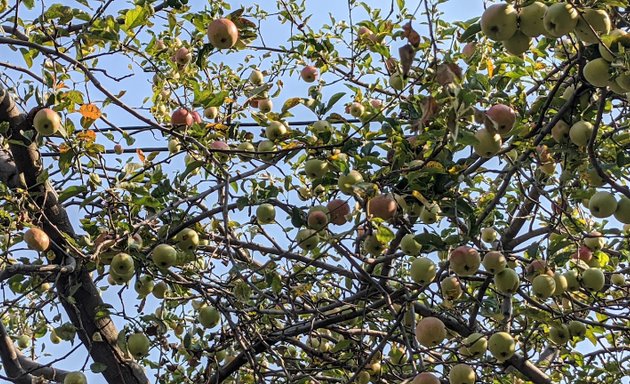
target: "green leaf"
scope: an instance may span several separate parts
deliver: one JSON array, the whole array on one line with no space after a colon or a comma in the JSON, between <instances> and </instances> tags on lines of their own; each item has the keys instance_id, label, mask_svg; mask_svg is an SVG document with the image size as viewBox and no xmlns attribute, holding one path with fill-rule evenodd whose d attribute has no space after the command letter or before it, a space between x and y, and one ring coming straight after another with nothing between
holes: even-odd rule
<instances>
[{"instance_id":1,"label":"green leaf","mask_svg":"<svg viewBox=\"0 0 630 384\"><path fill-rule=\"evenodd\" d=\"M148 15L147 14L146 9L141 6L136 6L136 8L132 10L127 11L125 15L125 23L124 25L126 29L130 30L134 28L145 24Z\"/></svg>"},{"instance_id":2,"label":"green leaf","mask_svg":"<svg viewBox=\"0 0 630 384\"><path fill-rule=\"evenodd\" d=\"M480 22L475 22L477 23L473 24L465 30L463 34L461 35L459 40L462 42L466 42L470 40L475 35L481 31Z\"/></svg>"},{"instance_id":3,"label":"green leaf","mask_svg":"<svg viewBox=\"0 0 630 384\"><path fill-rule=\"evenodd\" d=\"M107 369L107 365L99 362L95 362L90 365L90 370L94 373L99 373L103 372Z\"/></svg>"},{"instance_id":4,"label":"green leaf","mask_svg":"<svg viewBox=\"0 0 630 384\"><path fill-rule=\"evenodd\" d=\"M321 112L324 114L331 110L333 107L345 94L344 92L341 92L334 94L329 100L326 106Z\"/></svg>"},{"instance_id":5,"label":"green leaf","mask_svg":"<svg viewBox=\"0 0 630 384\"><path fill-rule=\"evenodd\" d=\"M76 186L70 186L60 193L58 198L59 202L63 202L74 196L78 195L87 191L87 187L85 186L80 185L82 186L74 185Z\"/></svg>"}]
</instances>

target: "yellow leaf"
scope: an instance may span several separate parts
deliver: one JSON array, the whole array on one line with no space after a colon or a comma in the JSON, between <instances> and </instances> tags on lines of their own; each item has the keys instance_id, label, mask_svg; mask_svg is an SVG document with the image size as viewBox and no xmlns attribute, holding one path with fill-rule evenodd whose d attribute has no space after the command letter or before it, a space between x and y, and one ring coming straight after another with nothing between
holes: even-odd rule
<instances>
[{"instance_id":1,"label":"yellow leaf","mask_svg":"<svg viewBox=\"0 0 630 384\"><path fill-rule=\"evenodd\" d=\"M90 142L94 142L96 139L96 135L94 131L92 130L85 130L87 131L82 131L78 133L77 134L77 138L80 140Z\"/></svg>"},{"instance_id":2,"label":"yellow leaf","mask_svg":"<svg viewBox=\"0 0 630 384\"><path fill-rule=\"evenodd\" d=\"M62 143L59 147L59 152L62 154L66 153L70 151L71 147L64 143Z\"/></svg>"},{"instance_id":3,"label":"yellow leaf","mask_svg":"<svg viewBox=\"0 0 630 384\"><path fill-rule=\"evenodd\" d=\"M207 129L210 129L220 131L227 131L229 127L227 125L219 123L208 123L206 126Z\"/></svg>"},{"instance_id":4,"label":"yellow leaf","mask_svg":"<svg viewBox=\"0 0 630 384\"><path fill-rule=\"evenodd\" d=\"M95 120L99 119L101 115L101 112L97 106L93 104L85 104L80 107L79 113L80 112L82 116L88 119Z\"/></svg>"},{"instance_id":5,"label":"yellow leaf","mask_svg":"<svg viewBox=\"0 0 630 384\"><path fill-rule=\"evenodd\" d=\"M140 161L144 162L146 158L142 150L140 149L136 149L136 152L140 160Z\"/></svg>"},{"instance_id":6,"label":"yellow leaf","mask_svg":"<svg viewBox=\"0 0 630 384\"><path fill-rule=\"evenodd\" d=\"M486 64L488 72L488 77L493 77L494 68L493 63L491 59L486 59Z\"/></svg>"}]
</instances>

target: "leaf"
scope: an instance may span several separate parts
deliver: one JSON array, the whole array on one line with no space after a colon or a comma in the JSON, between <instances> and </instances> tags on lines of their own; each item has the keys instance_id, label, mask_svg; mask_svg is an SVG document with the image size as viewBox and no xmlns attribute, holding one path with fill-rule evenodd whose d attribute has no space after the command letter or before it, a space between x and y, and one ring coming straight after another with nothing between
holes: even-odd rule
<instances>
[{"instance_id":1,"label":"leaf","mask_svg":"<svg viewBox=\"0 0 630 384\"><path fill-rule=\"evenodd\" d=\"M146 159L146 158L142 150L140 149L136 149L136 152L140 160L140 161L144 162Z\"/></svg>"},{"instance_id":2,"label":"leaf","mask_svg":"<svg viewBox=\"0 0 630 384\"><path fill-rule=\"evenodd\" d=\"M77 139L81 141L92 142L96 141L96 133L92 130L87 130L77 133Z\"/></svg>"},{"instance_id":3,"label":"leaf","mask_svg":"<svg viewBox=\"0 0 630 384\"><path fill-rule=\"evenodd\" d=\"M81 186L77 185L75 185L67 188L58 195L59 202L63 202L74 196L78 195L87 191L87 187L82 185Z\"/></svg>"},{"instance_id":4,"label":"leaf","mask_svg":"<svg viewBox=\"0 0 630 384\"><path fill-rule=\"evenodd\" d=\"M488 72L488 76L489 78L493 77L494 71L494 66L492 61L489 57L486 61L487 70Z\"/></svg>"},{"instance_id":5,"label":"leaf","mask_svg":"<svg viewBox=\"0 0 630 384\"><path fill-rule=\"evenodd\" d=\"M93 120L98 120L101 116L101 112L99 108L95 105L93 104L84 104L80 107L79 111L83 117Z\"/></svg>"},{"instance_id":6,"label":"leaf","mask_svg":"<svg viewBox=\"0 0 630 384\"><path fill-rule=\"evenodd\" d=\"M460 37L459 40L461 42L466 42L470 40L475 35L481 31L480 23L478 21L477 23L470 25L464 32Z\"/></svg>"},{"instance_id":7,"label":"leaf","mask_svg":"<svg viewBox=\"0 0 630 384\"><path fill-rule=\"evenodd\" d=\"M295 98L290 98L286 100L282 108L282 112L285 112L293 108L298 105L302 104L303 103L303 99L298 97L293 97Z\"/></svg>"},{"instance_id":8,"label":"leaf","mask_svg":"<svg viewBox=\"0 0 630 384\"><path fill-rule=\"evenodd\" d=\"M344 96L345 96L345 92L339 92L330 97L330 98L326 106L321 112L324 114L331 110L336 103Z\"/></svg>"},{"instance_id":9,"label":"leaf","mask_svg":"<svg viewBox=\"0 0 630 384\"><path fill-rule=\"evenodd\" d=\"M125 15L125 25L124 23L125 28L129 30L144 24L147 18L147 12L143 7L138 5L135 9L127 11Z\"/></svg>"}]
</instances>

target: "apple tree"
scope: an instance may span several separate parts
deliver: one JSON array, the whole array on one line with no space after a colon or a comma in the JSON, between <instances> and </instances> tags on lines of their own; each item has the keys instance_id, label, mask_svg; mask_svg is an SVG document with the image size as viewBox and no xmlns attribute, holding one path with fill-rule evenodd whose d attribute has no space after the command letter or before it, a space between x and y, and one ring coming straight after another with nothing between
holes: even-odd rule
<instances>
[{"instance_id":1,"label":"apple tree","mask_svg":"<svg viewBox=\"0 0 630 384\"><path fill-rule=\"evenodd\" d=\"M0 326L1 379L12 383L414 383L622 383L630 375L629 248L630 214L629 27L628 0L517 1L444 0L207 2L183 0L85 1L0 1L0 138L0 279L3 299Z\"/></svg>"}]
</instances>

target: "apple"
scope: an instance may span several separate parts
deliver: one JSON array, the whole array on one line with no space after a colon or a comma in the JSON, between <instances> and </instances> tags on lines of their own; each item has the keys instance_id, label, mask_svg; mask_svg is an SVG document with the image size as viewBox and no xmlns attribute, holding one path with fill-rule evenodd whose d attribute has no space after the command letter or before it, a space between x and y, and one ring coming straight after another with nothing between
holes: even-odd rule
<instances>
[{"instance_id":1,"label":"apple","mask_svg":"<svg viewBox=\"0 0 630 384\"><path fill-rule=\"evenodd\" d=\"M605 180L601 178L594 167L589 167L586 172L585 178L586 178L589 184L589 186L594 187L600 187L606 184Z\"/></svg>"},{"instance_id":2,"label":"apple","mask_svg":"<svg viewBox=\"0 0 630 384\"><path fill-rule=\"evenodd\" d=\"M524 53L528 51L530 47L532 42L532 38L526 35L520 31L516 31L516 33L510 38L502 42L503 46L507 52L511 54L516 56L520 56Z\"/></svg>"},{"instance_id":3,"label":"apple","mask_svg":"<svg viewBox=\"0 0 630 384\"><path fill-rule=\"evenodd\" d=\"M228 152L231 148L226 142L217 140L210 143L209 148L211 151L215 151L214 155L219 162L224 163L230 160L230 153Z\"/></svg>"},{"instance_id":4,"label":"apple","mask_svg":"<svg viewBox=\"0 0 630 384\"><path fill-rule=\"evenodd\" d=\"M417 256L421 253L422 245L415 240L415 235L412 233L408 233L401 239L400 244L400 248L403 253L410 256Z\"/></svg>"},{"instance_id":5,"label":"apple","mask_svg":"<svg viewBox=\"0 0 630 384\"><path fill-rule=\"evenodd\" d=\"M433 347L439 345L447 336L446 328L443 322L439 319L435 317L425 317L420 320L416 326L415 333L417 341L424 347Z\"/></svg>"},{"instance_id":6,"label":"apple","mask_svg":"<svg viewBox=\"0 0 630 384\"><path fill-rule=\"evenodd\" d=\"M624 275L620 273L615 273L611 275L611 283L613 284L621 287L625 285L626 281L626 279Z\"/></svg>"},{"instance_id":7,"label":"apple","mask_svg":"<svg viewBox=\"0 0 630 384\"><path fill-rule=\"evenodd\" d=\"M557 325L552 325L549 330L549 339L555 344L559 345L563 345L568 342L570 338L570 334L569 330L567 326L563 324Z\"/></svg>"},{"instance_id":8,"label":"apple","mask_svg":"<svg viewBox=\"0 0 630 384\"><path fill-rule=\"evenodd\" d=\"M114 152L119 155L123 153L124 152L123 149L122 145L118 144L117 144L115 145L114 146Z\"/></svg>"},{"instance_id":9,"label":"apple","mask_svg":"<svg viewBox=\"0 0 630 384\"><path fill-rule=\"evenodd\" d=\"M586 245L589 249L594 251L601 250L606 244L605 238L603 236L600 232L594 231L590 233L584 238L584 245Z\"/></svg>"},{"instance_id":10,"label":"apple","mask_svg":"<svg viewBox=\"0 0 630 384\"><path fill-rule=\"evenodd\" d=\"M256 150L255 146L250 142L249 141L246 141L239 143L236 148L237 151L244 152L255 152ZM247 161L251 160L252 156L243 153L239 153L238 155L239 159L243 161Z\"/></svg>"},{"instance_id":11,"label":"apple","mask_svg":"<svg viewBox=\"0 0 630 384\"><path fill-rule=\"evenodd\" d=\"M467 276L474 275L478 270L481 263L481 259L477 250L467 246L459 246L450 253L449 260L451 270L459 276Z\"/></svg>"},{"instance_id":12,"label":"apple","mask_svg":"<svg viewBox=\"0 0 630 384\"><path fill-rule=\"evenodd\" d=\"M327 204L327 208L329 213L331 223L337 225L342 225L348 222L347 217L350 213L350 209L349 205L346 201L339 199L333 199Z\"/></svg>"},{"instance_id":13,"label":"apple","mask_svg":"<svg viewBox=\"0 0 630 384\"><path fill-rule=\"evenodd\" d=\"M135 290L140 296L145 297L153 291L154 286L154 282L150 275L142 275L136 279L136 283L134 285Z\"/></svg>"},{"instance_id":14,"label":"apple","mask_svg":"<svg viewBox=\"0 0 630 384\"><path fill-rule=\"evenodd\" d=\"M540 300L544 300L552 296L556 289L555 278L546 274L540 274L533 279L532 284L532 290L535 296Z\"/></svg>"},{"instance_id":15,"label":"apple","mask_svg":"<svg viewBox=\"0 0 630 384\"><path fill-rule=\"evenodd\" d=\"M627 71L618 75L615 79L614 83L609 83L609 87L614 91L619 94L624 94L630 91L630 75Z\"/></svg>"},{"instance_id":16,"label":"apple","mask_svg":"<svg viewBox=\"0 0 630 384\"><path fill-rule=\"evenodd\" d=\"M497 133L492 132L486 128L482 128L477 131L473 136L477 139L477 143L473 144L473 149L479 156L488 158L494 156L500 151L502 143L501 136Z\"/></svg>"},{"instance_id":17,"label":"apple","mask_svg":"<svg viewBox=\"0 0 630 384\"><path fill-rule=\"evenodd\" d=\"M308 83L313 83L318 77L318 71L316 67L309 65L303 68L300 75L303 80Z\"/></svg>"},{"instance_id":18,"label":"apple","mask_svg":"<svg viewBox=\"0 0 630 384\"><path fill-rule=\"evenodd\" d=\"M175 110L171 116L171 123L172 127L187 127L191 126L194 122L194 118L192 114L188 109L184 108L180 108Z\"/></svg>"},{"instance_id":19,"label":"apple","mask_svg":"<svg viewBox=\"0 0 630 384\"><path fill-rule=\"evenodd\" d=\"M271 112L272 108L273 108L273 104L272 100L268 99L260 99L258 102L258 107L261 113L267 113Z\"/></svg>"},{"instance_id":20,"label":"apple","mask_svg":"<svg viewBox=\"0 0 630 384\"><path fill-rule=\"evenodd\" d=\"M520 282L519 276L515 270L511 268L506 268L494 275L494 283L496 288L499 292L507 294L511 294L515 293L518 289Z\"/></svg>"},{"instance_id":21,"label":"apple","mask_svg":"<svg viewBox=\"0 0 630 384\"><path fill-rule=\"evenodd\" d=\"M388 221L392 219L396 214L398 206L394 198L387 194L382 194L377 196L370 199L367 204L367 212L368 216L382 219Z\"/></svg>"},{"instance_id":22,"label":"apple","mask_svg":"<svg viewBox=\"0 0 630 384\"><path fill-rule=\"evenodd\" d=\"M423 372L415 376L413 380L410 384L440 384L440 380L434 375L431 373L427 372Z\"/></svg>"},{"instance_id":23,"label":"apple","mask_svg":"<svg viewBox=\"0 0 630 384\"><path fill-rule=\"evenodd\" d=\"M437 271L436 266L434 262L428 258L424 257L417 257L411 264L409 273L413 281L418 284L426 284L432 282L436 276Z\"/></svg>"},{"instance_id":24,"label":"apple","mask_svg":"<svg viewBox=\"0 0 630 384\"><path fill-rule=\"evenodd\" d=\"M316 230L310 229L302 229L298 231L296 237L296 241L298 244L298 246L304 250L308 251L312 250L318 245L319 241L319 237Z\"/></svg>"},{"instance_id":25,"label":"apple","mask_svg":"<svg viewBox=\"0 0 630 384\"><path fill-rule=\"evenodd\" d=\"M507 267L507 261L505 257L501 252L495 251L487 252L483 258L482 263L485 269L489 272L493 274L497 274L503 270Z\"/></svg>"},{"instance_id":26,"label":"apple","mask_svg":"<svg viewBox=\"0 0 630 384\"><path fill-rule=\"evenodd\" d=\"M274 158L275 154L276 153L263 153L266 152L274 152L277 150L276 146L274 142L269 140L262 140L264 141L260 141L257 148L257 152L259 152L259 156L261 160L266 161L270 161Z\"/></svg>"},{"instance_id":27,"label":"apple","mask_svg":"<svg viewBox=\"0 0 630 384\"><path fill-rule=\"evenodd\" d=\"M49 108L43 108L38 111L34 116L33 121L33 126L40 136L49 136L53 135L60 129L61 125L61 118L59 114L55 111Z\"/></svg>"},{"instance_id":28,"label":"apple","mask_svg":"<svg viewBox=\"0 0 630 384\"><path fill-rule=\"evenodd\" d=\"M513 337L509 333L505 332L498 332L489 337L488 344L488 349L496 360L500 362L507 360L513 356L515 352L516 343Z\"/></svg>"},{"instance_id":29,"label":"apple","mask_svg":"<svg viewBox=\"0 0 630 384\"><path fill-rule=\"evenodd\" d=\"M453 301L458 299L462 296L463 292L460 281L457 277L453 276L448 276L443 279L440 283L440 290L441 288L443 298Z\"/></svg>"},{"instance_id":30,"label":"apple","mask_svg":"<svg viewBox=\"0 0 630 384\"><path fill-rule=\"evenodd\" d=\"M542 274L546 274L553 277L553 274L547 266L547 262L543 260L537 259L530 262L525 269L525 277L531 282L537 276Z\"/></svg>"},{"instance_id":31,"label":"apple","mask_svg":"<svg viewBox=\"0 0 630 384\"><path fill-rule=\"evenodd\" d=\"M578 11L571 5L565 2L561 2L550 5L546 11L543 19L544 27L548 35L555 37L560 37L574 30L577 25L579 16Z\"/></svg>"},{"instance_id":32,"label":"apple","mask_svg":"<svg viewBox=\"0 0 630 384\"><path fill-rule=\"evenodd\" d=\"M566 142L569 137L570 128L569 124L563 120L559 120L554 126L551 131L551 134L554 140L558 143Z\"/></svg>"},{"instance_id":33,"label":"apple","mask_svg":"<svg viewBox=\"0 0 630 384\"><path fill-rule=\"evenodd\" d=\"M355 380L357 383L358 384L367 384L370 382L371 376L369 372L367 371L360 371L356 376Z\"/></svg>"},{"instance_id":34,"label":"apple","mask_svg":"<svg viewBox=\"0 0 630 384\"><path fill-rule=\"evenodd\" d=\"M587 269L582 273L581 278L582 285L589 291L600 291L604 288L605 282L605 277L603 272L600 268L592 267Z\"/></svg>"},{"instance_id":35,"label":"apple","mask_svg":"<svg viewBox=\"0 0 630 384\"><path fill-rule=\"evenodd\" d=\"M449 384L474 384L476 380L476 374L474 370L470 365L461 363L463 364L457 364L450 369L449 376Z\"/></svg>"},{"instance_id":36,"label":"apple","mask_svg":"<svg viewBox=\"0 0 630 384\"><path fill-rule=\"evenodd\" d=\"M205 108L203 112L205 118L211 120L213 120L217 118L219 110L218 109L216 106L212 106Z\"/></svg>"},{"instance_id":37,"label":"apple","mask_svg":"<svg viewBox=\"0 0 630 384\"><path fill-rule=\"evenodd\" d=\"M400 73L395 73L389 77L389 85L395 90L402 91L405 87L405 81Z\"/></svg>"},{"instance_id":38,"label":"apple","mask_svg":"<svg viewBox=\"0 0 630 384\"><path fill-rule=\"evenodd\" d=\"M56 330L53 328L50 333L50 339L51 343L55 344L59 344L62 340L57 334Z\"/></svg>"},{"instance_id":39,"label":"apple","mask_svg":"<svg viewBox=\"0 0 630 384\"><path fill-rule=\"evenodd\" d=\"M519 30L528 37L538 37L546 32L544 24L544 16L548 7L543 3L539 1L536 1L526 6L521 8L519 12Z\"/></svg>"},{"instance_id":40,"label":"apple","mask_svg":"<svg viewBox=\"0 0 630 384\"><path fill-rule=\"evenodd\" d=\"M588 207L592 215L597 218L605 218L609 217L615 213L617 209L617 201L612 193L604 191L599 191L594 194L589 200Z\"/></svg>"},{"instance_id":41,"label":"apple","mask_svg":"<svg viewBox=\"0 0 630 384\"><path fill-rule=\"evenodd\" d=\"M486 352L488 344L488 340L483 334L479 333L472 333L463 340L462 345L460 349L460 354L466 357L474 358L478 358L483 356Z\"/></svg>"},{"instance_id":42,"label":"apple","mask_svg":"<svg viewBox=\"0 0 630 384\"><path fill-rule=\"evenodd\" d=\"M134 271L134 262L133 258L129 255L121 252L115 255L112 259L110 265L110 269L119 275L124 275Z\"/></svg>"},{"instance_id":43,"label":"apple","mask_svg":"<svg viewBox=\"0 0 630 384\"><path fill-rule=\"evenodd\" d=\"M180 249L185 250L194 250L199 244L199 235L194 229L190 228L184 228L176 235L175 240L178 244L177 244Z\"/></svg>"},{"instance_id":44,"label":"apple","mask_svg":"<svg viewBox=\"0 0 630 384\"><path fill-rule=\"evenodd\" d=\"M552 295L555 296L560 296L564 294L568 289L568 281L565 276L561 273L559 272L555 272L553 277L555 284L555 289Z\"/></svg>"},{"instance_id":45,"label":"apple","mask_svg":"<svg viewBox=\"0 0 630 384\"><path fill-rule=\"evenodd\" d=\"M434 203L430 203L422 206L419 217L422 223L427 224L432 224L437 222L440 218L439 214L442 212L438 204Z\"/></svg>"},{"instance_id":46,"label":"apple","mask_svg":"<svg viewBox=\"0 0 630 384\"><path fill-rule=\"evenodd\" d=\"M577 272L573 270L569 270L563 274L567 281L567 290L570 291L574 291L578 290L580 286L579 281L579 276Z\"/></svg>"},{"instance_id":47,"label":"apple","mask_svg":"<svg viewBox=\"0 0 630 384\"><path fill-rule=\"evenodd\" d=\"M487 228L482 228L480 232L481 234L481 240L489 244L495 241L497 237L497 233L495 229L491 227L485 227Z\"/></svg>"},{"instance_id":48,"label":"apple","mask_svg":"<svg viewBox=\"0 0 630 384\"><path fill-rule=\"evenodd\" d=\"M381 243L375 235L368 235L364 240L363 246L366 253L375 256L380 256L383 252L385 248L384 244Z\"/></svg>"},{"instance_id":49,"label":"apple","mask_svg":"<svg viewBox=\"0 0 630 384\"><path fill-rule=\"evenodd\" d=\"M192 53L185 47L180 47L176 52L173 57L173 61L175 61L178 65L183 66L187 65L188 64L192 61Z\"/></svg>"},{"instance_id":50,"label":"apple","mask_svg":"<svg viewBox=\"0 0 630 384\"><path fill-rule=\"evenodd\" d=\"M29 249L30 249L42 252L47 250L50 245L50 239L48 235L41 229L36 227L32 227L25 232L23 238Z\"/></svg>"},{"instance_id":51,"label":"apple","mask_svg":"<svg viewBox=\"0 0 630 384\"><path fill-rule=\"evenodd\" d=\"M330 133L332 131L332 127L330 123L328 121L324 120L318 120L313 123L311 127L311 131L318 137L322 135Z\"/></svg>"},{"instance_id":52,"label":"apple","mask_svg":"<svg viewBox=\"0 0 630 384\"><path fill-rule=\"evenodd\" d=\"M327 212L327 208L322 206L317 206L319 207L314 207L310 209L307 217L307 221L308 227L319 231L326 227L329 221Z\"/></svg>"},{"instance_id":53,"label":"apple","mask_svg":"<svg viewBox=\"0 0 630 384\"><path fill-rule=\"evenodd\" d=\"M576 337L580 339L584 338L586 334L586 326L582 322L575 320L570 320L567 326L569 333L571 337Z\"/></svg>"},{"instance_id":54,"label":"apple","mask_svg":"<svg viewBox=\"0 0 630 384\"><path fill-rule=\"evenodd\" d=\"M361 103L357 102L353 102L350 106L349 110L350 114L354 117L359 118L363 115L365 111L365 108Z\"/></svg>"},{"instance_id":55,"label":"apple","mask_svg":"<svg viewBox=\"0 0 630 384\"><path fill-rule=\"evenodd\" d=\"M263 84L264 80L264 76L262 72L258 70L254 70L250 73L249 80L253 85L259 85Z\"/></svg>"},{"instance_id":56,"label":"apple","mask_svg":"<svg viewBox=\"0 0 630 384\"><path fill-rule=\"evenodd\" d=\"M578 146L583 147L589 143L594 127L591 123L584 121L578 121L572 125L569 131L569 137L571 142Z\"/></svg>"},{"instance_id":57,"label":"apple","mask_svg":"<svg viewBox=\"0 0 630 384\"><path fill-rule=\"evenodd\" d=\"M149 339L145 334L140 332L136 332L127 337L127 348L129 352L134 358L138 359L142 358L148 354L151 344Z\"/></svg>"},{"instance_id":58,"label":"apple","mask_svg":"<svg viewBox=\"0 0 630 384\"><path fill-rule=\"evenodd\" d=\"M239 39L239 31L235 24L230 20L226 18L222 18L212 21L207 28L207 34L210 42L216 49L228 49L233 47Z\"/></svg>"},{"instance_id":59,"label":"apple","mask_svg":"<svg viewBox=\"0 0 630 384\"><path fill-rule=\"evenodd\" d=\"M516 114L514 110L509 106L502 104L495 104L486 111L486 115L493 125L492 127L496 130L496 132L503 136L509 133L512 129L515 123L516 119Z\"/></svg>"},{"instance_id":60,"label":"apple","mask_svg":"<svg viewBox=\"0 0 630 384\"><path fill-rule=\"evenodd\" d=\"M156 298L161 299L165 298L168 294L168 286L166 282L163 281L159 281L161 282L156 283L153 288L152 293Z\"/></svg>"},{"instance_id":61,"label":"apple","mask_svg":"<svg viewBox=\"0 0 630 384\"><path fill-rule=\"evenodd\" d=\"M480 24L482 32L490 39L496 41L502 41L507 40L513 36L516 33L518 24L518 14L512 5L506 4L493 4L484 11L481 17Z\"/></svg>"},{"instance_id":62,"label":"apple","mask_svg":"<svg viewBox=\"0 0 630 384\"><path fill-rule=\"evenodd\" d=\"M619 29L615 29L602 39L603 45L601 42L598 47L601 56L608 61L612 62L621 50L620 47L626 48L630 47L630 36L623 30Z\"/></svg>"},{"instance_id":63,"label":"apple","mask_svg":"<svg viewBox=\"0 0 630 384\"><path fill-rule=\"evenodd\" d=\"M354 190L353 187L357 184L363 182L363 178L360 172L355 170L351 170L348 174L339 176L338 180L338 184L339 190L343 193L348 195L352 195Z\"/></svg>"},{"instance_id":64,"label":"apple","mask_svg":"<svg viewBox=\"0 0 630 384\"><path fill-rule=\"evenodd\" d=\"M164 41L165 40L159 39L155 41L154 48L158 52L166 49L167 47Z\"/></svg>"},{"instance_id":65,"label":"apple","mask_svg":"<svg viewBox=\"0 0 630 384\"><path fill-rule=\"evenodd\" d=\"M308 159L304 164L304 170L307 176L311 179L315 179L320 178L327 174L329 170L329 163L326 161L318 159Z\"/></svg>"},{"instance_id":66,"label":"apple","mask_svg":"<svg viewBox=\"0 0 630 384\"><path fill-rule=\"evenodd\" d=\"M256 216L258 223L262 225L267 224L274 223L276 215L275 207L271 204L267 203L263 203L258 206L256 210Z\"/></svg>"},{"instance_id":67,"label":"apple","mask_svg":"<svg viewBox=\"0 0 630 384\"><path fill-rule=\"evenodd\" d=\"M590 84L596 87L607 87L610 83L610 64L605 59L601 58L597 58L588 62L583 68L583 75L585 80Z\"/></svg>"},{"instance_id":68,"label":"apple","mask_svg":"<svg viewBox=\"0 0 630 384\"><path fill-rule=\"evenodd\" d=\"M623 195L617 203L617 207L614 213L614 217L620 222L624 224L630 224L630 198Z\"/></svg>"},{"instance_id":69,"label":"apple","mask_svg":"<svg viewBox=\"0 0 630 384\"><path fill-rule=\"evenodd\" d=\"M163 268L168 268L176 263L177 259L177 253L176 249L171 246L167 244L159 244L154 248L152 252L151 257L153 261L158 267Z\"/></svg>"},{"instance_id":70,"label":"apple","mask_svg":"<svg viewBox=\"0 0 630 384\"><path fill-rule=\"evenodd\" d=\"M17 344L20 349L25 349L29 347L31 343L31 337L30 337L27 335L20 335L17 339Z\"/></svg>"},{"instance_id":71,"label":"apple","mask_svg":"<svg viewBox=\"0 0 630 384\"><path fill-rule=\"evenodd\" d=\"M177 153L181 150L181 146L179 140L176 138L171 138L168 142L168 149L170 154L175 154Z\"/></svg>"},{"instance_id":72,"label":"apple","mask_svg":"<svg viewBox=\"0 0 630 384\"><path fill-rule=\"evenodd\" d=\"M82 372L74 371L76 372L71 372L67 373L64 379L63 384L86 384L88 383L87 378Z\"/></svg>"},{"instance_id":73,"label":"apple","mask_svg":"<svg viewBox=\"0 0 630 384\"><path fill-rule=\"evenodd\" d=\"M274 141L281 140L288 132L287 126L283 122L277 121L272 121L265 129L265 135L270 141Z\"/></svg>"},{"instance_id":74,"label":"apple","mask_svg":"<svg viewBox=\"0 0 630 384\"><path fill-rule=\"evenodd\" d=\"M379 99L371 99L370 101L370 105L374 108L379 110L383 108L383 101Z\"/></svg>"},{"instance_id":75,"label":"apple","mask_svg":"<svg viewBox=\"0 0 630 384\"><path fill-rule=\"evenodd\" d=\"M578 21L574 31L577 38L586 44L594 44L599 42L599 35L605 35L609 33L611 29L611 21L606 10L588 8L583 11L581 16Z\"/></svg>"},{"instance_id":76,"label":"apple","mask_svg":"<svg viewBox=\"0 0 630 384\"><path fill-rule=\"evenodd\" d=\"M220 313L215 307L211 306L204 306L199 309L198 318L199 323L203 326L208 329L213 328L219 324L221 317Z\"/></svg>"}]
</instances>

